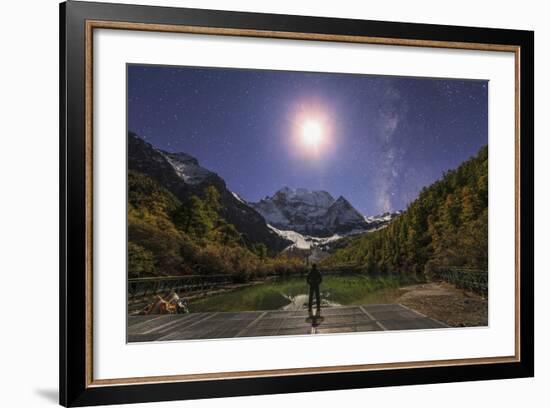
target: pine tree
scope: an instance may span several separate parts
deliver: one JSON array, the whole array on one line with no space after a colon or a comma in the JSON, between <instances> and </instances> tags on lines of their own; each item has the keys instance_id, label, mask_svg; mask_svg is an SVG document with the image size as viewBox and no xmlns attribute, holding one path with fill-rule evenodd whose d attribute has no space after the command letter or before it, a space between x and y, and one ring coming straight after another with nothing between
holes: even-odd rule
<instances>
[{"instance_id":1,"label":"pine tree","mask_svg":"<svg viewBox=\"0 0 550 408\"><path fill-rule=\"evenodd\" d=\"M194 237L199 238L205 237L213 228L213 222L210 210L205 205L203 201L196 195L191 195L176 211L174 215L174 221L177 227L182 229L186 233Z\"/></svg>"},{"instance_id":2,"label":"pine tree","mask_svg":"<svg viewBox=\"0 0 550 408\"><path fill-rule=\"evenodd\" d=\"M128 243L128 269L130 278L139 278L148 275L153 274L154 270L154 257L151 251L147 250L140 245L130 241Z\"/></svg>"},{"instance_id":3,"label":"pine tree","mask_svg":"<svg viewBox=\"0 0 550 408\"><path fill-rule=\"evenodd\" d=\"M488 210L488 150L485 146L479 152L477 156L465 162L456 169L444 173L442 178L421 191L418 198L408 206L407 210L384 229L349 240L347 245L340 248L323 261L324 264L333 266L352 263L362 266L367 273L397 273L412 274L425 273L429 275L438 268L450 266L463 266L486 270L488 253Z\"/></svg>"},{"instance_id":4,"label":"pine tree","mask_svg":"<svg viewBox=\"0 0 550 408\"><path fill-rule=\"evenodd\" d=\"M220 218L219 213L221 208L220 199L220 194L217 189L213 186L208 186L204 191L204 198L203 202L204 204L204 211L206 216L213 225L216 225Z\"/></svg>"},{"instance_id":5,"label":"pine tree","mask_svg":"<svg viewBox=\"0 0 550 408\"><path fill-rule=\"evenodd\" d=\"M466 223L474 220L479 212L479 204L473 190L470 186L466 186L462 188L461 195L462 195L461 202L461 222Z\"/></svg>"}]
</instances>

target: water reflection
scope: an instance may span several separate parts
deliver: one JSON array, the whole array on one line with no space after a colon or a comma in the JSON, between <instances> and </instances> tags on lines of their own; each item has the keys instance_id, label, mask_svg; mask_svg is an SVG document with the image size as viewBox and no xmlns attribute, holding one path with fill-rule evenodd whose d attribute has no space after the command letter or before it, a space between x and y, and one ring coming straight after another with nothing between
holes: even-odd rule
<instances>
[{"instance_id":1,"label":"water reflection","mask_svg":"<svg viewBox=\"0 0 550 408\"><path fill-rule=\"evenodd\" d=\"M283 310L296 311L300 310L307 309L309 297L308 294L299 294L294 296L288 295L283 294L289 303L278 309ZM321 292L321 308L325 307L340 306L340 304L336 302L330 301L328 298L328 293L324 292Z\"/></svg>"},{"instance_id":2,"label":"water reflection","mask_svg":"<svg viewBox=\"0 0 550 408\"><path fill-rule=\"evenodd\" d=\"M312 334L315 334L316 332L317 327L321 325L321 324L324 320L324 318L321 314L321 310L317 308L316 312L310 311L309 312L308 316L305 321L308 323L310 323L312 327L311 332L312 330Z\"/></svg>"},{"instance_id":3,"label":"water reflection","mask_svg":"<svg viewBox=\"0 0 550 408\"><path fill-rule=\"evenodd\" d=\"M303 278L291 278L277 281L270 281L218 294L211 295L189 300L189 312L225 312L271 310L298 311L308 311L309 288ZM399 294L399 281L395 278L376 279L366 276L352 275L354 276L326 276L321 285L321 308L329 308L335 306L358 304L391 303ZM185 293L180 296L185 298Z\"/></svg>"}]
</instances>

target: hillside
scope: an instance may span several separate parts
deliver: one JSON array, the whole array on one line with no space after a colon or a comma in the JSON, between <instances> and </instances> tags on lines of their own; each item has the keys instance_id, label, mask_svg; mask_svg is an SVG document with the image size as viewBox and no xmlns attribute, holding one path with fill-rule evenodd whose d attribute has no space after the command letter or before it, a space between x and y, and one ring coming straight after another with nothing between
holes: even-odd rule
<instances>
[{"instance_id":1,"label":"hillside","mask_svg":"<svg viewBox=\"0 0 550 408\"><path fill-rule=\"evenodd\" d=\"M295 272L304 267L297 261L283 256L270 257L265 245L260 243L251 243L242 237L234 225L226 221L221 214L220 194L214 186L207 186L200 196L191 193L183 202L152 178L138 172L130 170L128 174L128 277L133 278L155 276L170 276L200 274L230 274L243 281L275 273Z\"/></svg>"},{"instance_id":2,"label":"hillside","mask_svg":"<svg viewBox=\"0 0 550 408\"><path fill-rule=\"evenodd\" d=\"M390 223L387 228L360 237L348 239L345 247L341 247L322 262L324 266L355 265L364 268L365 272L372 274L429 274L435 269L448 266L472 268L486 270L488 265L488 149L485 145L477 155L461 164L457 169L446 172L441 179L430 186L423 189L416 200L410 204L405 212Z\"/></svg>"},{"instance_id":3,"label":"hillside","mask_svg":"<svg viewBox=\"0 0 550 408\"><path fill-rule=\"evenodd\" d=\"M235 227L249 245L260 244L265 245L271 255L275 255L291 243L273 232L267 225L263 217L255 210L245 203L227 188L225 181L215 173L200 166L197 159L185 153L169 153L156 148L139 137L131 131L128 136L128 169L147 176L174 195L180 202L185 202L194 196L204 199L204 193L208 187L214 187L219 194L220 206L219 210L220 216Z\"/></svg>"}]
</instances>

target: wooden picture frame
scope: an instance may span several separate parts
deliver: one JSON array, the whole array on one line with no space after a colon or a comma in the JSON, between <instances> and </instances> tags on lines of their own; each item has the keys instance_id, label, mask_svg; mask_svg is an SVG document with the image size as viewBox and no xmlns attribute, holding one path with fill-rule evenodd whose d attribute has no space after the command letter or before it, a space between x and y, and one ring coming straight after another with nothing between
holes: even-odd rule
<instances>
[{"instance_id":1,"label":"wooden picture frame","mask_svg":"<svg viewBox=\"0 0 550 408\"><path fill-rule=\"evenodd\" d=\"M112 404L327 390L526 377L534 376L534 55L534 32L525 31L295 16L68 1L60 5L60 346L60 403L65 406ZM94 379L93 370L93 178L93 80L93 31L102 28L124 30L327 41L338 43L356 43L511 52L515 54L516 74L515 118L516 150L515 162L516 222L515 354L511 356L362 365L315 367L175 376L133 377L118 379Z\"/></svg>"}]
</instances>

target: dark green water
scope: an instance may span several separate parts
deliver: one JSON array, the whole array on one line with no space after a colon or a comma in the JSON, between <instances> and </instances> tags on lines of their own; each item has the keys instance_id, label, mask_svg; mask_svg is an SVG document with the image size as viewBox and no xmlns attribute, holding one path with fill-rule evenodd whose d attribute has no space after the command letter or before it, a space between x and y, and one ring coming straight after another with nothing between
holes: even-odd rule
<instances>
[{"instance_id":1,"label":"dark green water","mask_svg":"<svg viewBox=\"0 0 550 408\"><path fill-rule=\"evenodd\" d=\"M190 312L214 312L272 310L299 310L306 307L308 299L308 287L304 278L293 278L285 280L263 283L229 292L204 298L190 302ZM373 278L359 275L348 276L335 275L324 277L321 286L322 307L342 305L370 304L381 303L391 303L397 296L398 288L405 283L394 277Z\"/></svg>"}]
</instances>

